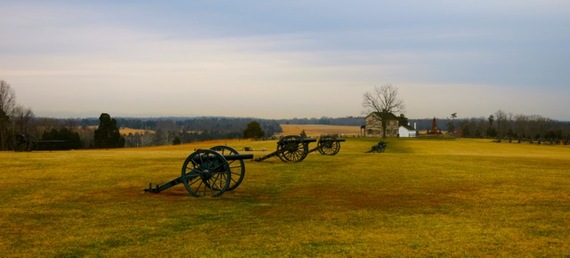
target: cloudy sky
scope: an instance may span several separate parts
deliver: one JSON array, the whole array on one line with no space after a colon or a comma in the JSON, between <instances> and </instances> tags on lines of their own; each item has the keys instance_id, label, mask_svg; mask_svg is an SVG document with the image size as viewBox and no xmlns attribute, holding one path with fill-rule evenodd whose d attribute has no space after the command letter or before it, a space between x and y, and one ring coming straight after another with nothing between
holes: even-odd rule
<instances>
[{"instance_id":1,"label":"cloudy sky","mask_svg":"<svg viewBox=\"0 0 570 258\"><path fill-rule=\"evenodd\" d=\"M237 1L166 0L160 1L58 1L0 0L0 79L9 83L16 93L18 103L32 109L37 116L66 117L96 117L104 111L114 116L227 116L271 118L360 116L363 112L362 95L377 86L392 84L406 104L406 116L411 118L448 117L454 112L460 117L486 117L498 110L516 114L537 114L560 120L570 120L570 1L564 0L389 1L356 0L346 1L323 0L283 1L249 0Z\"/></svg>"}]
</instances>

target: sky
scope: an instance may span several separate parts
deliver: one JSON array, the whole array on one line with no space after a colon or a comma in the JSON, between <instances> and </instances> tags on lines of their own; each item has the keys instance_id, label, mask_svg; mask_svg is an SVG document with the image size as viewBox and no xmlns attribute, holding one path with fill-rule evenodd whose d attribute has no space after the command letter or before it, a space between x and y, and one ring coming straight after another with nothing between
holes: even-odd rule
<instances>
[{"instance_id":1,"label":"sky","mask_svg":"<svg viewBox=\"0 0 570 258\"><path fill-rule=\"evenodd\" d=\"M486 117L500 110L512 114L539 115L558 120L570 121L570 0L488 0L378 1L356 0L346 1L324 0L282 1L260 0L227 1L201 0L126 1L0 0L0 80L6 81L15 91L18 104L30 108L36 116L66 118L95 117L108 112L112 117L179 116L213 116L265 118L269 119L360 116L367 113L362 106L363 94L387 83L398 89L398 97L404 101L406 118L450 117L455 112L458 118Z\"/></svg>"}]
</instances>

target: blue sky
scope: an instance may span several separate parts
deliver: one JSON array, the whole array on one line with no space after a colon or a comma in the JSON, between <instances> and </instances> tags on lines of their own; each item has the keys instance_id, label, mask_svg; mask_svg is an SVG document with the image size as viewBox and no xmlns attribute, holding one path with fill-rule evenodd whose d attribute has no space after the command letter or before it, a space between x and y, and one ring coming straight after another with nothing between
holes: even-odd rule
<instances>
[{"instance_id":1,"label":"blue sky","mask_svg":"<svg viewBox=\"0 0 570 258\"><path fill-rule=\"evenodd\" d=\"M527 1L523 0L483 1L235 1L20 1L2 0L0 4L0 79L7 81L16 92L18 103L31 108L37 116L70 117L96 117L104 111L114 116L189 116L202 115L271 118L358 116L362 114L362 95L376 86L393 84L406 104L406 116L411 118L448 117L454 112L460 117L486 117L499 110L516 114L537 114L559 120L570 120L570 1Z\"/></svg>"}]
</instances>

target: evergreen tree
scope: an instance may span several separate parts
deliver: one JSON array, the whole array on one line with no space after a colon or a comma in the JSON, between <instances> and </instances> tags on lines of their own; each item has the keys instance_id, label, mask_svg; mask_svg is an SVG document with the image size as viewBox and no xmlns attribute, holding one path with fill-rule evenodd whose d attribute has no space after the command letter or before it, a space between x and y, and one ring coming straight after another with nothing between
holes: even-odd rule
<instances>
[{"instance_id":1,"label":"evergreen tree","mask_svg":"<svg viewBox=\"0 0 570 258\"><path fill-rule=\"evenodd\" d=\"M95 148L120 148L124 147L125 143L125 139L120 134L117 124L116 120L111 118L109 114L102 113L99 119L100 123L94 134L94 144Z\"/></svg>"},{"instance_id":2,"label":"evergreen tree","mask_svg":"<svg viewBox=\"0 0 570 258\"><path fill-rule=\"evenodd\" d=\"M257 139L265 137L265 133L261 128L260 124L258 122L254 121L253 121L249 123L248 123L246 128L243 133L243 137L247 139L250 138L252 138Z\"/></svg>"},{"instance_id":3,"label":"evergreen tree","mask_svg":"<svg viewBox=\"0 0 570 258\"><path fill-rule=\"evenodd\" d=\"M79 133L71 131L67 128L62 128L57 131L55 128L50 131L45 131L42 135L42 141L53 141L55 142L44 144L40 144L36 149L51 150L63 150L78 149L82 148L83 144L80 138Z\"/></svg>"}]
</instances>

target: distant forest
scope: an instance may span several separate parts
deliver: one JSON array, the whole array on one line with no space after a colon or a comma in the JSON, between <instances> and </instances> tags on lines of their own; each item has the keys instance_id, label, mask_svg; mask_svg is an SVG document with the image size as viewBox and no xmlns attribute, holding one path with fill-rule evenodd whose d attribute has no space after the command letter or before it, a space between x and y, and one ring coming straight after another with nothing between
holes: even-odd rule
<instances>
[{"instance_id":1,"label":"distant forest","mask_svg":"<svg viewBox=\"0 0 570 258\"><path fill-rule=\"evenodd\" d=\"M116 118L118 126L125 128L148 130L125 135L126 141L126 147L151 146L170 144L177 142L184 143L215 139L235 139L243 137L243 132L249 123L253 121L258 122L265 133L265 138L272 138L283 131L279 124L314 124L352 126L365 126L365 117L351 117L333 118L326 117L316 118L300 118L272 120L268 119L220 117L172 117L150 118ZM456 137L479 138L493 138L499 140L538 142L545 142L554 143L559 142L568 143L570 136L570 122L562 122L536 115L515 115L501 111L498 111L488 117L470 118L436 118L437 129ZM432 128L433 118L426 118L422 119L409 119L409 125L415 128L420 134L424 134ZM97 118L77 120L78 125L83 128L99 125Z\"/></svg>"},{"instance_id":2,"label":"distant forest","mask_svg":"<svg viewBox=\"0 0 570 258\"><path fill-rule=\"evenodd\" d=\"M256 121L264 132L267 139L281 132L281 128L275 120L248 118L214 117L161 117L159 118L115 118L118 125L122 128L135 129L135 132L122 132L126 140L125 147L155 146L171 144L177 144L217 139L236 139L243 138L244 131L247 127L248 123ZM78 121L80 127L90 127L98 125L98 119L91 118L89 119L82 119Z\"/></svg>"},{"instance_id":3,"label":"distant forest","mask_svg":"<svg viewBox=\"0 0 570 258\"><path fill-rule=\"evenodd\" d=\"M446 135L455 137L476 138L489 138L499 142L504 141L522 143L520 142L555 144L569 144L570 140L570 122L566 121L559 121L536 115L528 115L508 113L500 110L488 117L470 118L459 119L455 118L436 119L436 130L444 131ZM433 123L433 119L410 119L411 126L415 125L420 134L425 133L432 128Z\"/></svg>"},{"instance_id":4,"label":"distant forest","mask_svg":"<svg viewBox=\"0 0 570 258\"><path fill-rule=\"evenodd\" d=\"M365 117L351 117L332 118L326 117L312 118L273 119L218 117L201 117L111 118L115 133L118 128L124 139L124 147L134 147L178 144L215 139L242 139L249 123L256 122L266 138L271 139L283 131L279 124L315 124L345 126L365 126ZM6 81L0 80L0 150L19 149L39 149L54 150L95 148L95 133L100 123L99 118L69 119L60 119L36 117L30 108L23 107L16 102L15 92ZM436 118L436 129L454 137L484 138L533 143L559 143L568 144L570 137L570 122L558 121L537 115L528 115L508 113L500 110L487 117L471 118L457 118L456 113L447 118ZM415 127L419 133L423 134L432 128L434 117L423 119L409 119L409 126Z\"/></svg>"},{"instance_id":5,"label":"distant forest","mask_svg":"<svg viewBox=\"0 0 570 258\"><path fill-rule=\"evenodd\" d=\"M249 123L254 121L258 123L265 134L265 139L271 139L283 131L279 124L317 124L330 125L361 126L365 125L364 117L327 118L329 117L281 119L276 120L251 118L213 117L169 117L147 118L126 118L116 117L115 119L125 139L125 147L135 147L169 145L216 139L236 139L243 138L243 133ZM498 140L521 141L542 143L562 143L567 144L570 137L570 122L561 122L538 116L530 116L506 114L501 111L488 117L455 119L448 118L440 119L436 118L437 129L457 137L482 138L493 138ZM27 134L33 136L38 142L36 149L55 150L94 148L94 132L99 124L99 118L68 119L38 118L34 117L26 120L25 126L14 127L24 129ZM424 134L432 127L433 117L423 119L409 119L410 126L415 127L420 134ZM18 119L16 125L20 123Z\"/></svg>"}]
</instances>

